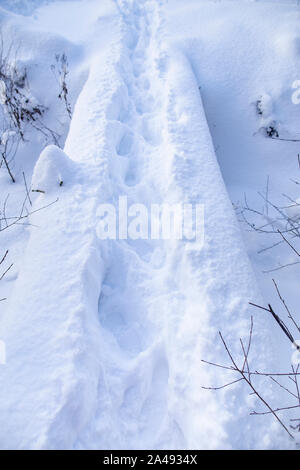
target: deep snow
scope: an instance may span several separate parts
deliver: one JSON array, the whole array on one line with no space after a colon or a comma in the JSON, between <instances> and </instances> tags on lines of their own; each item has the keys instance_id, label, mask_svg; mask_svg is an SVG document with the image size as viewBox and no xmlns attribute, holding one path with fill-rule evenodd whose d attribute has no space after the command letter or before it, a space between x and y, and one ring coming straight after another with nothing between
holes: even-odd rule
<instances>
[{"instance_id":1,"label":"deep snow","mask_svg":"<svg viewBox=\"0 0 300 470\"><path fill-rule=\"evenodd\" d=\"M224 355L217 334L220 329L236 353L239 349L239 337L247 335L250 315L254 313L256 337L253 345L261 368L273 369L290 357L276 347L277 333L270 319L249 307L248 302L271 298L270 275L261 275L261 269L275 262L271 253L262 261L255 254L260 244L255 236L243 236L232 206L246 192L254 205L257 201L256 191L263 188L268 174L278 193L290 190L289 179L297 169L297 145L270 141L257 132L262 125L276 120L285 132L296 133L300 107L291 103L292 83L299 78L299 6L286 2L184 1L126 0L85 1L51 3L36 10L30 2L13 11L33 15L24 17L1 10L1 25L4 36L27 44L20 49L21 60L29 69L33 91L51 109L47 118L66 139L63 150L33 139L19 150L14 168L19 180L12 207L18 207L24 195L21 175L24 170L33 187L46 192L33 194L34 208L49 206L30 217L31 227L16 226L12 231L1 232L1 251L9 247L14 270L2 281L0 298L7 296L9 301L1 304L0 337L7 347L6 365L0 365L0 447L25 449L252 448L288 448L289 441L269 417L248 417L248 409L256 405L242 386L216 394L203 390L201 386L222 384L228 375L201 363L201 359L223 361ZM127 196L129 204L202 203L205 211L205 245L200 252L192 251L184 240L128 240L102 241L97 238L98 208L103 203L117 204L119 196ZM56 53L66 52L70 63L70 85L73 114L70 124L59 104L50 66ZM278 276L281 284L295 305L296 270ZM1 200L14 189L1 168ZM262 118L255 113L255 102L263 96L268 105Z\"/></svg>"}]
</instances>

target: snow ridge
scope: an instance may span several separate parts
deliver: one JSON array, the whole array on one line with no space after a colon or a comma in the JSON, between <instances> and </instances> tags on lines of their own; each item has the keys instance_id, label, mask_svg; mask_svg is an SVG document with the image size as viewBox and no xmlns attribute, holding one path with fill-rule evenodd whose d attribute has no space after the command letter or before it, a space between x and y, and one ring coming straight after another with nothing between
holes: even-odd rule
<instances>
[{"instance_id":1,"label":"snow ridge","mask_svg":"<svg viewBox=\"0 0 300 470\"><path fill-rule=\"evenodd\" d=\"M98 51L95 45L88 79L77 101L64 153L52 147L41 155L34 174L34 185L54 184L63 170L64 180L51 194L39 195L35 203L36 207L59 200L31 220L40 227L32 231L14 296L1 327L0 335L8 346L7 366L1 370L0 410L8 425L0 430L2 448L48 449L171 448L207 448L256 447L267 445L268 433L264 427L241 438L240 433L245 396L240 391L229 403L225 392L217 396L202 390L201 386L223 377L201 364L201 359L211 355L211 344L216 341L216 330L221 329L230 340L247 333L249 315L248 298L259 298L240 234L215 156L196 79L191 66L184 53L169 46L164 34L165 2L152 0L115 0L115 14L109 17L109 27L115 31L114 38ZM205 208L205 246L200 252L192 251L185 241L133 240L99 241L96 235L97 210L100 203L117 203L119 195L127 195L128 204L142 203L148 207L153 203L203 203ZM52 152L56 168L50 168L48 180L43 161L48 162ZM223 354L216 344L216 356Z\"/></svg>"},{"instance_id":2,"label":"snow ridge","mask_svg":"<svg viewBox=\"0 0 300 470\"><path fill-rule=\"evenodd\" d=\"M118 2L123 19L123 40L126 44L121 58L120 72L125 84L125 97L117 100L124 104L114 113L110 128L118 130L114 154L119 164L114 167L112 200L116 203L119 195L127 195L129 203L138 202L147 205L151 203L203 202L206 212L206 236L205 249L199 254L191 253L183 242L139 242L117 241L110 247L109 264L104 277L99 304L99 318L102 329L102 357L103 377L101 382L102 396L94 419L75 445L79 448L217 448L235 446L232 438L227 436L226 427L233 425L229 420L230 407L225 398L213 397L200 390L202 386L210 378L199 362L213 338L216 324L232 337L247 331L249 314L246 299L251 295L258 298L255 284L215 157L196 81L188 61L183 55L164 46L163 23L163 2L123 2ZM235 411L236 426L240 426L241 415ZM261 437L251 445L260 446ZM228 318L235 320L228 328ZM111 143L113 129L108 136Z\"/></svg>"}]
</instances>

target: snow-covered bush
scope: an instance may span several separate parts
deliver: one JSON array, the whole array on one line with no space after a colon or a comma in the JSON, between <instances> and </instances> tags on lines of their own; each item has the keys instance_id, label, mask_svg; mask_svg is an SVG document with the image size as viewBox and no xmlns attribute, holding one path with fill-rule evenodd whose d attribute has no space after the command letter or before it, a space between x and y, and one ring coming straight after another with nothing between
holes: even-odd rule
<instances>
[{"instance_id":1,"label":"snow-covered bush","mask_svg":"<svg viewBox=\"0 0 300 470\"><path fill-rule=\"evenodd\" d=\"M11 61L9 55L5 56L3 50L3 44L0 53L0 102L4 112L4 116L8 122L7 127L14 129L19 133L21 139L24 140L25 127L27 123L38 126L40 126L40 120L46 109L43 105L39 104L30 92L27 76L27 72L25 68L19 68L16 62Z\"/></svg>"},{"instance_id":2,"label":"snow-covered bush","mask_svg":"<svg viewBox=\"0 0 300 470\"><path fill-rule=\"evenodd\" d=\"M2 124L0 131L0 150L2 158L1 162L6 168L12 181L16 182L10 167L10 164L14 157L18 148L19 142L25 140L25 133L26 125L30 124L38 130L43 128L41 120L46 108L38 103L31 93L29 87L26 68L19 67L16 60L12 58L12 46L5 47L1 36L0 51L0 100Z\"/></svg>"},{"instance_id":3,"label":"snow-covered bush","mask_svg":"<svg viewBox=\"0 0 300 470\"><path fill-rule=\"evenodd\" d=\"M54 143L56 146L60 146L60 135L45 124L45 114L48 109L36 99L30 88L27 71L25 67L21 66L13 56L14 47L5 45L5 47L0 33L0 111L2 122L0 129L0 154L2 157L0 165L6 168L12 181L15 182L15 178L13 174L10 166L15 156L21 141L26 142L26 130L28 128L40 134L46 145ZM56 65L52 65L51 68L57 81L59 88L58 99L62 101L70 120L72 116L71 105L68 98L69 92L66 79L69 72L68 67L68 63L66 53L56 54Z\"/></svg>"}]
</instances>

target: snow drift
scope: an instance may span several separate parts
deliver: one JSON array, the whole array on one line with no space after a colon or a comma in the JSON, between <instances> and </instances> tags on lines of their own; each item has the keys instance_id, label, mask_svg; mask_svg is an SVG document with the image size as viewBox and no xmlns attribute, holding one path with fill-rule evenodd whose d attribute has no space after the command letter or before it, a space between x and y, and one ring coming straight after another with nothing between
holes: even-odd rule
<instances>
[{"instance_id":1,"label":"snow drift","mask_svg":"<svg viewBox=\"0 0 300 470\"><path fill-rule=\"evenodd\" d=\"M259 424L247 416L247 392L240 387L215 395L203 390L202 386L222 382L224 373L207 368L200 360L223 357L216 333L221 330L237 352L238 338L247 334L250 315L248 300L259 300L260 296L239 228L219 167L204 109L194 57L188 49L194 41L172 41L172 26L167 26L168 10L178 3L149 0L115 1L105 1L101 8L93 1L87 3L97 16L92 26L93 35L86 29L84 51L89 70L88 77L77 99L64 151L52 145L43 150L33 170L32 188L37 190L33 208L39 210L30 217L30 233L8 306L0 322L0 337L7 346L7 364L0 368L0 446L4 449L87 449L266 448L274 446L272 427L267 419ZM116 204L122 194L132 203L150 204L201 203L205 209L205 243L201 252L191 250L183 240L99 240L97 236L97 209L101 203ZM258 317L256 323L258 333L254 343L262 365L273 363L259 338L267 335L268 324ZM81 11L80 3L74 2L74 11ZM195 2L189 1L189 8L195 8ZM42 24L46 16L41 8Z\"/></svg>"}]
</instances>

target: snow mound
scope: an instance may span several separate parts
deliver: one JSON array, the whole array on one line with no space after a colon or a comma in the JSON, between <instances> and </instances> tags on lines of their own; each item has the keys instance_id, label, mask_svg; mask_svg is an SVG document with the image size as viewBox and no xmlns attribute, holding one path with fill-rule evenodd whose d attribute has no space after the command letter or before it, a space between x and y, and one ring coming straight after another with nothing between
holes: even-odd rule
<instances>
[{"instance_id":1,"label":"snow mound","mask_svg":"<svg viewBox=\"0 0 300 470\"><path fill-rule=\"evenodd\" d=\"M30 15L38 8L44 5L46 5L56 0L1 0L0 3L0 7L13 12L14 13L26 16Z\"/></svg>"},{"instance_id":2,"label":"snow mound","mask_svg":"<svg viewBox=\"0 0 300 470\"><path fill-rule=\"evenodd\" d=\"M54 145L49 145L42 152L34 168L32 179L32 189L36 191L42 191L48 194L56 190L60 186L64 185L71 181L75 173L75 164L61 149Z\"/></svg>"}]
</instances>

